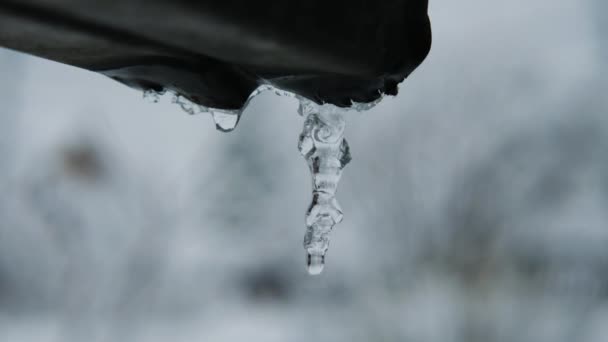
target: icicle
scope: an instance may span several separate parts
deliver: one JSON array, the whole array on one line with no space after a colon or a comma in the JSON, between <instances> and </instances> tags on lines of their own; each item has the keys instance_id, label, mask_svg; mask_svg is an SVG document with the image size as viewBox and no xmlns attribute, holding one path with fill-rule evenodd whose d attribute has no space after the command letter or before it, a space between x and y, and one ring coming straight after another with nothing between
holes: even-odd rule
<instances>
[{"instance_id":1,"label":"icicle","mask_svg":"<svg viewBox=\"0 0 608 342\"><path fill-rule=\"evenodd\" d=\"M325 261L325 256L329 246L329 235L334 225L341 222L343 218L343 213L335 197L336 192L343 168L350 162L351 158L348 144L344 137L345 122L343 116L344 110L332 105L325 105L319 106L306 99L300 99L299 113L306 117L303 129L299 139L298 147L301 153L307 161L312 174L313 192L313 198L306 215L305 223L307 227L304 242L304 247L307 253L307 269L310 274L319 274L323 269Z\"/></svg>"},{"instance_id":2,"label":"icicle","mask_svg":"<svg viewBox=\"0 0 608 342\"><path fill-rule=\"evenodd\" d=\"M306 229L303 245L306 251L307 269L310 274L320 274L325 266L325 258L329 245L331 232L334 226L342 221L343 217L342 210L335 197L338 184L344 167L350 162L351 158L349 146L344 137L345 121L343 116L347 111L352 110L359 112L369 110L382 100L382 94L376 101L369 103L360 103L352 102L351 108L342 108L329 104L320 105L310 100L286 91L281 90L269 84L263 84L252 93L241 109L231 110L210 108L194 103L182 95L174 94L172 102L178 104L187 114L210 113L218 130L225 132L231 132L238 125L241 115L253 98L266 91L271 91L275 94L281 96L296 97L299 101L298 113L305 118L303 130L299 137L298 148L308 163L312 175L313 197L305 217ZM144 94L144 98L157 102L163 93L158 93L148 89Z\"/></svg>"}]
</instances>

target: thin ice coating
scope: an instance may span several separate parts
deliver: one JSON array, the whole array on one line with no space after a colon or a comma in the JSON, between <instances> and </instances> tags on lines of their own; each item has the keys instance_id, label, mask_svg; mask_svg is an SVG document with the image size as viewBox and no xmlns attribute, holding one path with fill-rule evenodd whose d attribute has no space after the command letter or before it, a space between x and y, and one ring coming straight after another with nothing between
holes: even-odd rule
<instances>
[{"instance_id":1,"label":"thin ice coating","mask_svg":"<svg viewBox=\"0 0 608 342\"><path fill-rule=\"evenodd\" d=\"M265 84L258 87L250 96L242 108L238 110L231 110L211 108L194 103L184 96L173 92L173 96L171 102L179 105L182 110L188 114L193 115L203 113L209 113L212 117L217 129L222 132L230 132L235 129L239 122L242 114L253 98L266 91L272 91L279 96L284 96L295 97L294 94L278 89L270 85ZM143 91L143 98L150 102L155 103L159 102L161 96L164 95L165 91L160 92L150 89Z\"/></svg>"},{"instance_id":2,"label":"thin ice coating","mask_svg":"<svg viewBox=\"0 0 608 342\"><path fill-rule=\"evenodd\" d=\"M213 109L195 103L183 96L175 93L174 92L171 101L171 102L180 106L183 111L191 115L203 113L209 113L212 117L218 131L229 132L235 129L240 119L241 110L233 110ZM165 94L165 91L160 92L150 89L143 91L144 99L153 103L158 103L163 95ZM260 93L261 91L252 95L252 97Z\"/></svg>"},{"instance_id":3,"label":"thin ice coating","mask_svg":"<svg viewBox=\"0 0 608 342\"><path fill-rule=\"evenodd\" d=\"M235 129L239 122L242 114L252 100L257 96L264 92L269 91L274 93L275 95L296 98L301 102L298 111L301 115L306 116L309 111L319 108L323 108L327 111L344 112L348 110L354 110L359 112L369 110L382 100L382 96L376 101L369 103L360 103L352 102L351 108L339 108L329 104L319 105L307 99L290 92L279 89L270 84L263 84L253 91L242 108L238 110L230 110L211 108L194 103L187 98L179 94L169 91L173 94L171 102L179 105L183 111L191 115L203 113L209 113L212 117L217 129L222 132L230 132ZM148 89L143 91L143 98L147 101L153 103L158 103L163 95L167 92L166 90L158 91L152 89Z\"/></svg>"},{"instance_id":4,"label":"thin ice coating","mask_svg":"<svg viewBox=\"0 0 608 342\"><path fill-rule=\"evenodd\" d=\"M172 102L179 105L183 111L190 115L192 115L207 111L206 107L201 106L194 103L183 96L175 93L172 99Z\"/></svg>"},{"instance_id":5,"label":"thin ice coating","mask_svg":"<svg viewBox=\"0 0 608 342\"><path fill-rule=\"evenodd\" d=\"M157 103L159 102L161 97L164 93L164 90L163 92L159 92L155 90L151 89L148 89L143 91L143 99L151 103Z\"/></svg>"},{"instance_id":6,"label":"thin ice coating","mask_svg":"<svg viewBox=\"0 0 608 342\"><path fill-rule=\"evenodd\" d=\"M307 269L310 274L319 274L323 269L325 261L325 256L329 246L329 235L334 225L341 222L343 218L342 210L335 197L336 192L343 168L350 162L351 158L348 144L344 138L345 123L342 110L332 105L325 105L319 106L308 100L301 98L299 113L306 117L303 129L299 139L298 147L301 153L307 161L312 174L313 192L313 198L306 215L306 233L304 239L304 247L307 253Z\"/></svg>"}]
</instances>

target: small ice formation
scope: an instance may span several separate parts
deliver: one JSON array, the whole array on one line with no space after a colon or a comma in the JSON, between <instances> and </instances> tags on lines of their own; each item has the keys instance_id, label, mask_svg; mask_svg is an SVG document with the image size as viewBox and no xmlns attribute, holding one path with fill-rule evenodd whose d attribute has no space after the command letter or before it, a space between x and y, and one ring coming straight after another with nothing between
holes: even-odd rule
<instances>
[{"instance_id":1,"label":"small ice formation","mask_svg":"<svg viewBox=\"0 0 608 342\"><path fill-rule=\"evenodd\" d=\"M162 95L164 95L164 91L160 92L157 91L153 89L148 89L143 91L143 99L151 103L157 103L159 102Z\"/></svg>"},{"instance_id":2,"label":"small ice formation","mask_svg":"<svg viewBox=\"0 0 608 342\"><path fill-rule=\"evenodd\" d=\"M240 114L229 113L224 111L210 111L217 130L224 132L229 132L235 129L238 123L240 118Z\"/></svg>"},{"instance_id":3,"label":"small ice formation","mask_svg":"<svg viewBox=\"0 0 608 342\"><path fill-rule=\"evenodd\" d=\"M351 158L348 143L344 137L345 121L343 116L344 110L335 106L326 104L318 105L306 99L300 99L299 114L305 117L303 130L299 138L298 149L307 162L311 172L313 192L312 201L307 211L305 222L307 226L303 244L307 254L307 269L310 274L320 274L324 267L325 256L328 249L330 240L329 236L334 226L343 220L343 212L335 197L338 184L344 167L350 162Z\"/></svg>"},{"instance_id":4,"label":"small ice formation","mask_svg":"<svg viewBox=\"0 0 608 342\"><path fill-rule=\"evenodd\" d=\"M271 91L280 96L296 97L293 93L287 92L276 88L270 85L262 85L255 90L249 97L242 109L238 110L231 110L212 108L197 104L191 101L187 98L179 94L172 92L171 102L178 105L183 111L190 115L205 113L210 114L215 124L217 130L223 132L230 132L236 128L240 120L242 114L252 99L263 92L267 91ZM147 102L154 103L158 103L167 92L166 90L159 91L152 89L143 90L143 97Z\"/></svg>"},{"instance_id":5,"label":"small ice formation","mask_svg":"<svg viewBox=\"0 0 608 342\"><path fill-rule=\"evenodd\" d=\"M308 165L312 176L312 201L305 215L306 232L303 245L306 252L306 261L308 273L314 275L321 273L325 264L325 258L330 242L330 234L334 226L343 220L343 212L335 197L343 169L351 160L350 148L344 136L345 125L344 114L351 109L359 112L369 110L382 100L382 96L377 100L371 103L357 103L353 102L351 108L341 108L328 103L320 105L306 98L276 88L271 85L262 85L253 92L241 110L225 110L210 108L197 104L178 94L173 94L172 102L180 106L182 110L191 115L202 113L210 113L218 130L224 132L229 132L235 129L243 112L252 99L263 92L270 91L280 96L286 96L295 98L299 100L298 113L305 118L302 132L299 137L298 148ZM143 95L146 100L156 103L165 92L157 92L153 90L146 90Z\"/></svg>"}]
</instances>

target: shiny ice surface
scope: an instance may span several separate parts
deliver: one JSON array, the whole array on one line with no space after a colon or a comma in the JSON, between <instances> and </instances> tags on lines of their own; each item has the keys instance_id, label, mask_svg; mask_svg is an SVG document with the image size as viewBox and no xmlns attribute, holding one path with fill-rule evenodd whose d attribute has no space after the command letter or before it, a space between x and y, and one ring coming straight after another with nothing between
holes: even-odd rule
<instances>
[{"instance_id":1,"label":"shiny ice surface","mask_svg":"<svg viewBox=\"0 0 608 342\"><path fill-rule=\"evenodd\" d=\"M147 105L138 93L104 77L5 50L0 57L0 341L38 342L125 341L134 342L239 341L290 342L310 341L355 342L383 341L474 342L605 342L608 335L608 307L606 303L608 122L605 0L430 1L435 45L426 61L400 88L400 96L386 99L368 112L345 114L348 141L356 158L342 175L338 196L346 217L333 233L327 269L318 277L307 276L302 248L303 212L310 200L309 170L294 144L304 119L294 114L299 101L265 92L254 99L233 134L217 133L210 116L187 116L169 100Z\"/></svg>"}]
</instances>

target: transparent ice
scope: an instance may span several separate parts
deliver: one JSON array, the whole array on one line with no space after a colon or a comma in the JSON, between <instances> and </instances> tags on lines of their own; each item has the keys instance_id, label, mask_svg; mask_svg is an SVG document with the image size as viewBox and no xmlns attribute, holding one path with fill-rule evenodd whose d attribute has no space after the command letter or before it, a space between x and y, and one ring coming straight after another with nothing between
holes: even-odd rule
<instances>
[{"instance_id":1,"label":"transparent ice","mask_svg":"<svg viewBox=\"0 0 608 342\"><path fill-rule=\"evenodd\" d=\"M335 197L337 188L343 169L351 160L350 148L344 136L345 125L344 114L350 110L361 112L371 109L381 101L383 96L370 103L360 103L352 102L351 108L342 108L329 104L318 104L310 100L286 91L281 90L269 84L263 84L252 93L241 110L229 110L210 108L195 103L181 95L173 93L172 102L179 105L183 111L191 115L202 113L210 113L218 130L224 132L229 132L235 129L243 112L247 107L251 100L263 92L270 91L279 96L285 96L295 98L299 101L298 113L305 118L302 132L299 137L298 146L299 151L306 160L312 175L312 201L305 215L306 232L303 245L306 252L306 262L308 272L313 275L321 273L325 264L325 258L330 242L330 234L334 226L343 220L343 212ZM157 102L164 93L146 90L143 97L153 102Z\"/></svg>"},{"instance_id":2,"label":"transparent ice","mask_svg":"<svg viewBox=\"0 0 608 342\"><path fill-rule=\"evenodd\" d=\"M163 92L159 92L155 90L151 89L148 89L143 91L143 99L151 103L157 103L159 102L161 97L164 93L164 90Z\"/></svg>"},{"instance_id":3,"label":"transparent ice","mask_svg":"<svg viewBox=\"0 0 608 342\"><path fill-rule=\"evenodd\" d=\"M298 149L307 162L311 172L313 192L312 201L307 211L305 220L306 226L306 231L303 244L306 251L307 269L310 274L319 274L323 269L330 240L329 236L334 226L343 220L343 212L335 197L338 184L344 167L350 162L351 158L349 147L344 135L345 121L343 116L344 110L335 106L326 104L320 105L306 99L300 99L299 114L305 117L303 130L299 138Z\"/></svg>"},{"instance_id":4,"label":"transparent ice","mask_svg":"<svg viewBox=\"0 0 608 342\"><path fill-rule=\"evenodd\" d=\"M172 103L174 103L180 106L183 111L190 115L192 115L204 112L208 112L208 109L205 107L197 104L191 101L185 97L181 95L177 94L174 94L172 99Z\"/></svg>"},{"instance_id":5,"label":"transparent ice","mask_svg":"<svg viewBox=\"0 0 608 342\"><path fill-rule=\"evenodd\" d=\"M226 111L213 110L211 113L213 119L217 130L224 132L229 132L235 129L238 123L240 118L240 114L231 113Z\"/></svg>"}]
</instances>

